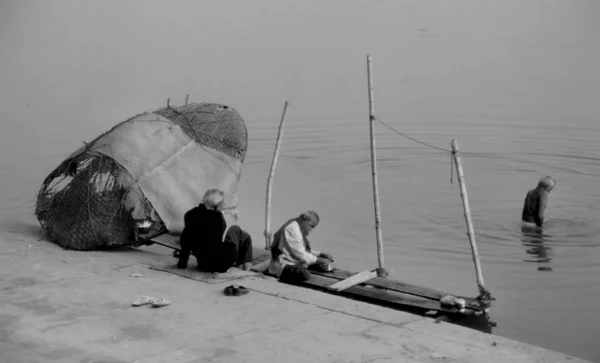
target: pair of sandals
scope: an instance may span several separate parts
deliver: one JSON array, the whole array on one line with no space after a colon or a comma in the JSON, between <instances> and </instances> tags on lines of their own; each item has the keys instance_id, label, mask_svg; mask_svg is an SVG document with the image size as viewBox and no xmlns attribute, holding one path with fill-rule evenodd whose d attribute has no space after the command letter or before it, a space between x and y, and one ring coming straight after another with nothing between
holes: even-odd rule
<instances>
[{"instance_id":1,"label":"pair of sandals","mask_svg":"<svg viewBox=\"0 0 600 363\"><path fill-rule=\"evenodd\" d=\"M240 285L229 285L231 286L227 286L224 290L224 294L227 296L241 296L246 294L250 291L245 287Z\"/></svg>"},{"instance_id":2,"label":"pair of sandals","mask_svg":"<svg viewBox=\"0 0 600 363\"><path fill-rule=\"evenodd\" d=\"M170 303L169 301L163 298L155 298L146 296L138 298L138 299L132 303L132 306L137 307L146 305L151 304L153 308L163 307L169 305Z\"/></svg>"}]
</instances>

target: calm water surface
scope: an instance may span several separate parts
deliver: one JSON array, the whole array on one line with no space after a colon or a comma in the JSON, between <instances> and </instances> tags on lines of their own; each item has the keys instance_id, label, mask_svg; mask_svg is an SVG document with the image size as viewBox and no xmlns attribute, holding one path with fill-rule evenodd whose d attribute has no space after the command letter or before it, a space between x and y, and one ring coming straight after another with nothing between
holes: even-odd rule
<instances>
[{"instance_id":1,"label":"calm water surface","mask_svg":"<svg viewBox=\"0 0 600 363\"><path fill-rule=\"evenodd\" d=\"M597 311L600 294L600 194L597 186L600 181L600 127L535 120L480 120L471 122L451 121L412 121L387 123L395 128L433 145L448 149L451 138L457 138L462 152L462 161L485 282L496 298L491 315L496 324L493 333L596 360L600 359L597 340L600 317ZM380 196L385 263L394 278L472 296L477 296L475 275L456 175L450 184L450 155L410 141L378 124L377 135ZM280 220L275 211L284 211L288 214L303 208L315 208L322 214L323 222L314 232L313 240L339 257L339 266L357 271L377 267L367 121L357 120L325 121L299 120L289 123L285 132L280 165L275 178L274 205L275 220ZM539 178L551 174L558 183L551 195L546 214L548 221L542 232L521 228L520 216L523 200L528 189L535 187ZM253 142L248 159L248 170L270 162L275 134L272 126L253 125ZM263 230L256 227L256 237ZM265 183L262 178L252 182ZM268 175L265 167L261 176Z\"/></svg>"}]
</instances>

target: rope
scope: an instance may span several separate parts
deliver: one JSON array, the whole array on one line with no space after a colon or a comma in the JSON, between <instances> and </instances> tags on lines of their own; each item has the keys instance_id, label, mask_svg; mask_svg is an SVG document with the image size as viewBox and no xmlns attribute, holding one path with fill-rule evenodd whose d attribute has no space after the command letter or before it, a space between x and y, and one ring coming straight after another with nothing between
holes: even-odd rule
<instances>
[{"instance_id":1,"label":"rope","mask_svg":"<svg viewBox=\"0 0 600 363\"><path fill-rule=\"evenodd\" d=\"M419 140L399 131L391 126L378 119L375 118L379 123L398 134L402 136L415 142L434 149L445 152L448 152L450 156L450 183L453 184L453 170L454 172L453 163L453 157L455 153L454 151L436 146Z\"/></svg>"},{"instance_id":2,"label":"rope","mask_svg":"<svg viewBox=\"0 0 600 363\"><path fill-rule=\"evenodd\" d=\"M378 119L375 119L384 126L388 128L398 134L415 142L429 147L438 150L451 153L451 155L454 151L426 143L399 131L391 126ZM460 153L463 155L467 154L468 155L497 155L497 154L486 152L475 152L461 151Z\"/></svg>"},{"instance_id":3,"label":"rope","mask_svg":"<svg viewBox=\"0 0 600 363\"><path fill-rule=\"evenodd\" d=\"M377 121L386 127L400 135L413 141L431 148L446 152L452 153L452 150L446 149L429 144L425 142L419 140L399 131L391 126L385 123L379 119L376 119Z\"/></svg>"}]
</instances>

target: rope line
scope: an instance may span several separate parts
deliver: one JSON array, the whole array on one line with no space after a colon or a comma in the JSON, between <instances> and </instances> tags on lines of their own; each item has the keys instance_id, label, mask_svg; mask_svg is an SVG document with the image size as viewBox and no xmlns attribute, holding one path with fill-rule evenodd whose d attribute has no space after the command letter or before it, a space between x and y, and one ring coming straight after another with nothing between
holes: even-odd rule
<instances>
[{"instance_id":1,"label":"rope line","mask_svg":"<svg viewBox=\"0 0 600 363\"><path fill-rule=\"evenodd\" d=\"M398 134L415 142L434 149L446 152L448 152L452 155L454 152L451 150L440 147L421 141L402 132L401 132L389 125L379 119L375 119L384 126L388 128ZM478 152L460 151L460 155L480 155L496 156L501 154L492 153L488 152Z\"/></svg>"},{"instance_id":2,"label":"rope line","mask_svg":"<svg viewBox=\"0 0 600 363\"><path fill-rule=\"evenodd\" d=\"M399 131L391 126L376 118L376 120L384 126L398 134L402 136L415 142L434 149L445 152L448 152L450 157L450 183L453 184L453 176L454 172L453 163L453 157L455 153L454 151L436 146L419 140Z\"/></svg>"},{"instance_id":3,"label":"rope line","mask_svg":"<svg viewBox=\"0 0 600 363\"><path fill-rule=\"evenodd\" d=\"M415 142L431 148L446 152L452 153L452 150L447 149L435 146L419 140L399 131L391 126L376 118L376 120L384 126L397 133L398 134Z\"/></svg>"}]
</instances>

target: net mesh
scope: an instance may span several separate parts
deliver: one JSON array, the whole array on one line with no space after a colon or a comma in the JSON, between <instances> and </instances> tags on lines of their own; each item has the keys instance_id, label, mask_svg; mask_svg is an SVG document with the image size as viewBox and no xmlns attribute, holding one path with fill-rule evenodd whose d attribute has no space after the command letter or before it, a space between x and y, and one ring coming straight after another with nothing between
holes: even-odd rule
<instances>
[{"instance_id":1,"label":"net mesh","mask_svg":"<svg viewBox=\"0 0 600 363\"><path fill-rule=\"evenodd\" d=\"M233 109L225 105L206 103L195 103L177 107L167 107L159 109L153 112L170 120L181 127L189 136L202 145L207 146L220 151L237 159L243 161L247 148L247 131L244 123L240 115Z\"/></svg>"},{"instance_id":2,"label":"net mesh","mask_svg":"<svg viewBox=\"0 0 600 363\"><path fill-rule=\"evenodd\" d=\"M143 204L144 208L136 208L137 212L145 211L144 219L153 221L155 225L164 225L126 168L107 155L94 151L94 147L101 137L112 132L119 132L119 126L134 119L132 118L117 125L92 141L66 159L45 178L37 196L35 213L47 238L65 248L80 250L94 250L137 245L137 223L140 219L140 215L132 216L132 209L125 204L127 198L135 193L138 203ZM205 103L163 108L153 112L166 118L183 129L187 135L201 145L209 147L243 162L247 147L247 131L244 123L237 111L225 105ZM202 195L205 190L199 190L197 194Z\"/></svg>"}]
</instances>

